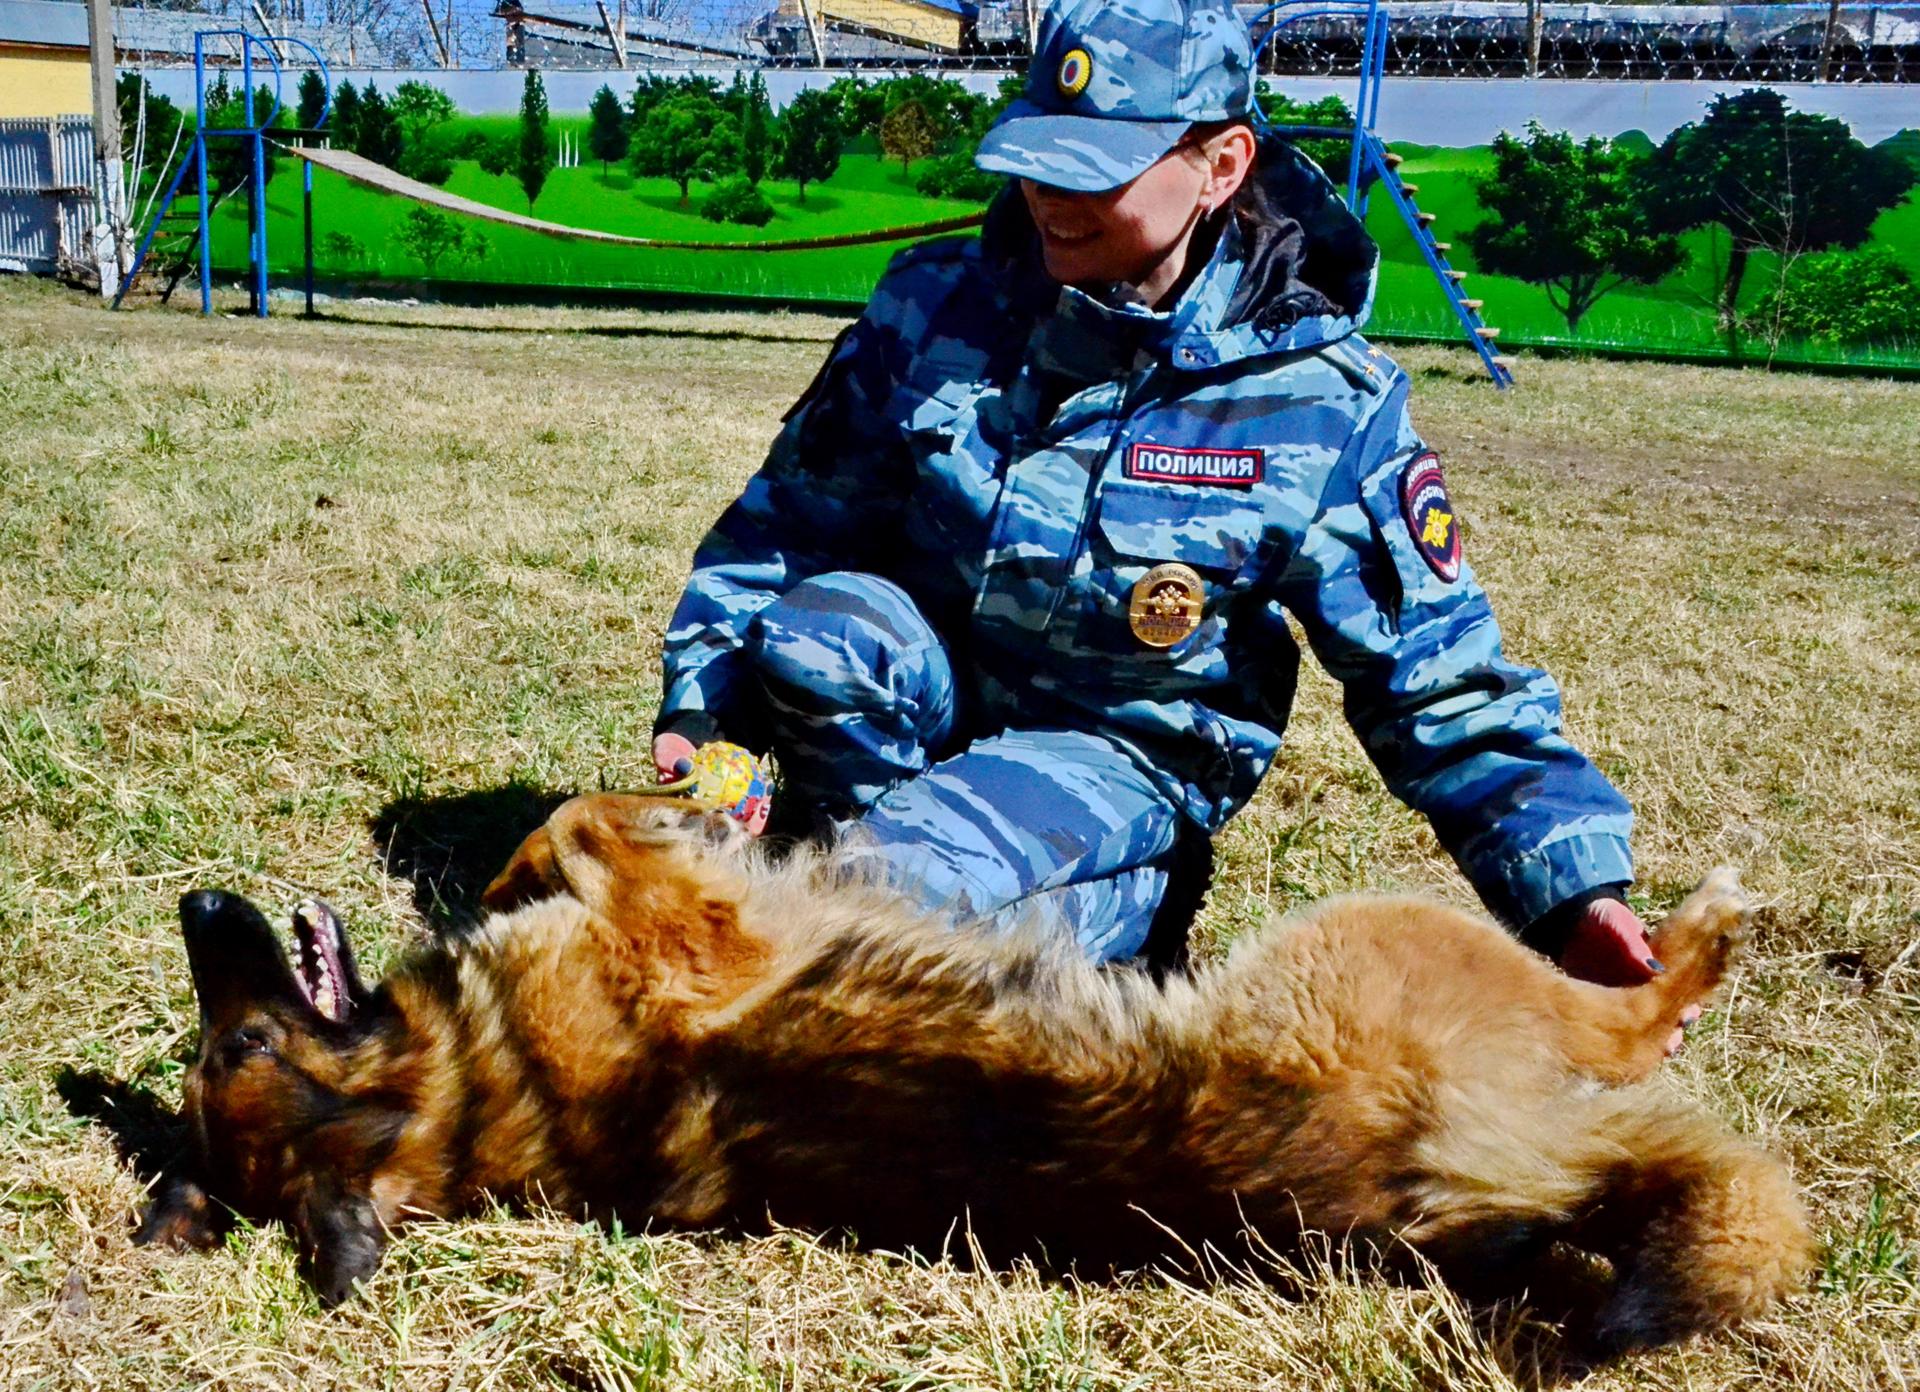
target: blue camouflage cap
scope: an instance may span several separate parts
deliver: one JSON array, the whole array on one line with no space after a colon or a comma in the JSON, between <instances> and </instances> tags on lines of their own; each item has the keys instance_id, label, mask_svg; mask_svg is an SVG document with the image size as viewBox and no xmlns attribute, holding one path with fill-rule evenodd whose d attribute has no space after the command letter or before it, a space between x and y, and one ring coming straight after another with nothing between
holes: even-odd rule
<instances>
[{"instance_id":1,"label":"blue camouflage cap","mask_svg":"<svg viewBox=\"0 0 1920 1392\"><path fill-rule=\"evenodd\" d=\"M1228 0L1059 0L1044 15L1024 94L1014 101L985 136L975 159L981 169L1079 192L1104 192L1133 180L1171 149L1194 123L1246 118L1253 106L1253 64L1247 28Z\"/></svg>"}]
</instances>

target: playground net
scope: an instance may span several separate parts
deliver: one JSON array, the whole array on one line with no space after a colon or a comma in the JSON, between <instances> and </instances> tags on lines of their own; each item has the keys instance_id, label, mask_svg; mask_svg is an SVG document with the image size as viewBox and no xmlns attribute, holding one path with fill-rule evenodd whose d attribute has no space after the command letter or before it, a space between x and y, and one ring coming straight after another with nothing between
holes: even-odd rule
<instances>
[{"instance_id":1,"label":"playground net","mask_svg":"<svg viewBox=\"0 0 1920 1392\"><path fill-rule=\"evenodd\" d=\"M1030 50L1039 0L540 0L269 0L201 0L201 13L225 14L243 25L263 20L280 33L297 24L338 66L411 68L499 67L640 69L703 63L762 66L999 69L1018 66ZM1388 75L1716 80L1736 82L1920 82L1920 1L1879 4L1577 4L1500 0L1391 0ZM1296 25L1267 51L1266 66L1275 74L1346 76L1358 71L1362 22L1333 13ZM170 55L154 51L147 61L165 65ZM1246 4L1249 19L1265 6Z\"/></svg>"}]
</instances>

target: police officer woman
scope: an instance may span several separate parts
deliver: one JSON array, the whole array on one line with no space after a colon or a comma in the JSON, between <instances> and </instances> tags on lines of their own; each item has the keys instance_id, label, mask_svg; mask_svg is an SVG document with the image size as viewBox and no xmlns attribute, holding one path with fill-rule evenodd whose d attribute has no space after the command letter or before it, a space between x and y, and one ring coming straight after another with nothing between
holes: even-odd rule
<instances>
[{"instance_id":1,"label":"police officer woman","mask_svg":"<svg viewBox=\"0 0 1920 1392\"><path fill-rule=\"evenodd\" d=\"M1363 338L1379 252L1318 170L1284 143L1256 139L1249 36L1227 0L1065 0L1046 13L1026 90L982 141L980 167L1012 176L980 238L933 241L900 254L786 421L765 465L704 541L669 630L654 758L665 778L700 744L723 737L778 754L784 797L858 829L907 892L989 921L1052 908L1098 958L1140 954L1177 868L1249 799L1280 748L1300 658L1284 615L1295 617L1322 665L1343 684L1347 717L1394 793L1422 812L1492 912L1578 976L1629 985L1659 969L1621 892L1631 878L1628 803L1560 733L1559 694L1548 676L1506 660L1492 613L1466 562L1439 463L1408 422L1408 378Z\"/></svg>"}]
</instances>

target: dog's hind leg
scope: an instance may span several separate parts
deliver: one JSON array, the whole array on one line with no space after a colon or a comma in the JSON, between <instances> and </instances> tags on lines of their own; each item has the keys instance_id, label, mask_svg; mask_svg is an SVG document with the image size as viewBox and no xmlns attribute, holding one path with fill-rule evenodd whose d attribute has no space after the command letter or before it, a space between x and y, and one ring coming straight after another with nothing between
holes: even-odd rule
<instances>
[{"instance_id":1,"label":"dog's hind leg","mask_svg":"<svg viewBox=\"0 0 1920 1392\"><path fill-rule=\"evenodd\" d=\"M1750 915L1749 903L1733 871L1722 867L1709 874L1698 889L1654 930L1654 946L1667 971L1645 985L1629 988L1601 987L1562 976L1556 978L1556 1011L1563 1023L1561 1046L1574 1070L1610 1084L1630 1083L1648 1077L1662 1062L1670 1035L1684 1008L1704 1000L1719 986L1745 937Z\"/></svg>"}]
</instances>

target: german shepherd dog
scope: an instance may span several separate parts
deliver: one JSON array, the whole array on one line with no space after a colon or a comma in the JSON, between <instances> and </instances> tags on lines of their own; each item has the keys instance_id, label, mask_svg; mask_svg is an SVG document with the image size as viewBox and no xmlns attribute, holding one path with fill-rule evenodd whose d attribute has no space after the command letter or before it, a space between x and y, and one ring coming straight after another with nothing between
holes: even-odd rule
<instances>
[{"instance_id":1,"label":"german shepherd dog","mask_svg":"<svg viewBox=\"0 0 1920 1392\"><path fill-rule=\"evenodd\" d=\"M203 1036L183 1089L192 1155L149 1210L142 1239L208 1246L229 1212L288 1223L322 1302L339 1302L375 1270L390 1229L413 1217L458 1215L497 1195L636 1226L763 1228L771 1221L932 1252L964 1224L992 1261L1023 1253L1086 1270L1314 1230L1497 1273L1557 1241L1610 1259L1613 1284L1582 1323L1597 1353L1654 1345L1752 1316L1797 1287L1810 1260L1806 1221L1784 1168L1694 1109L1637 1083L1658 1067L1671 1021L1719 982L1743 932L1747 907L1732 872L1716 870L1658 931L1664 976L1631 990L1571 980L1486 921L1418 898L1339 898L1241 940L1221 963L1157 985L1145 972L1095 968L1056 930L997 936L959 931L850 870L847 852L770 857L724 819L647 798L596 795L572 800L526 841L486 893L483 922L366 987L333 912L311 900L294 912L292 962L262 914L235 894L196 890L180 903Z\"/></svg>"}]
</instances>

